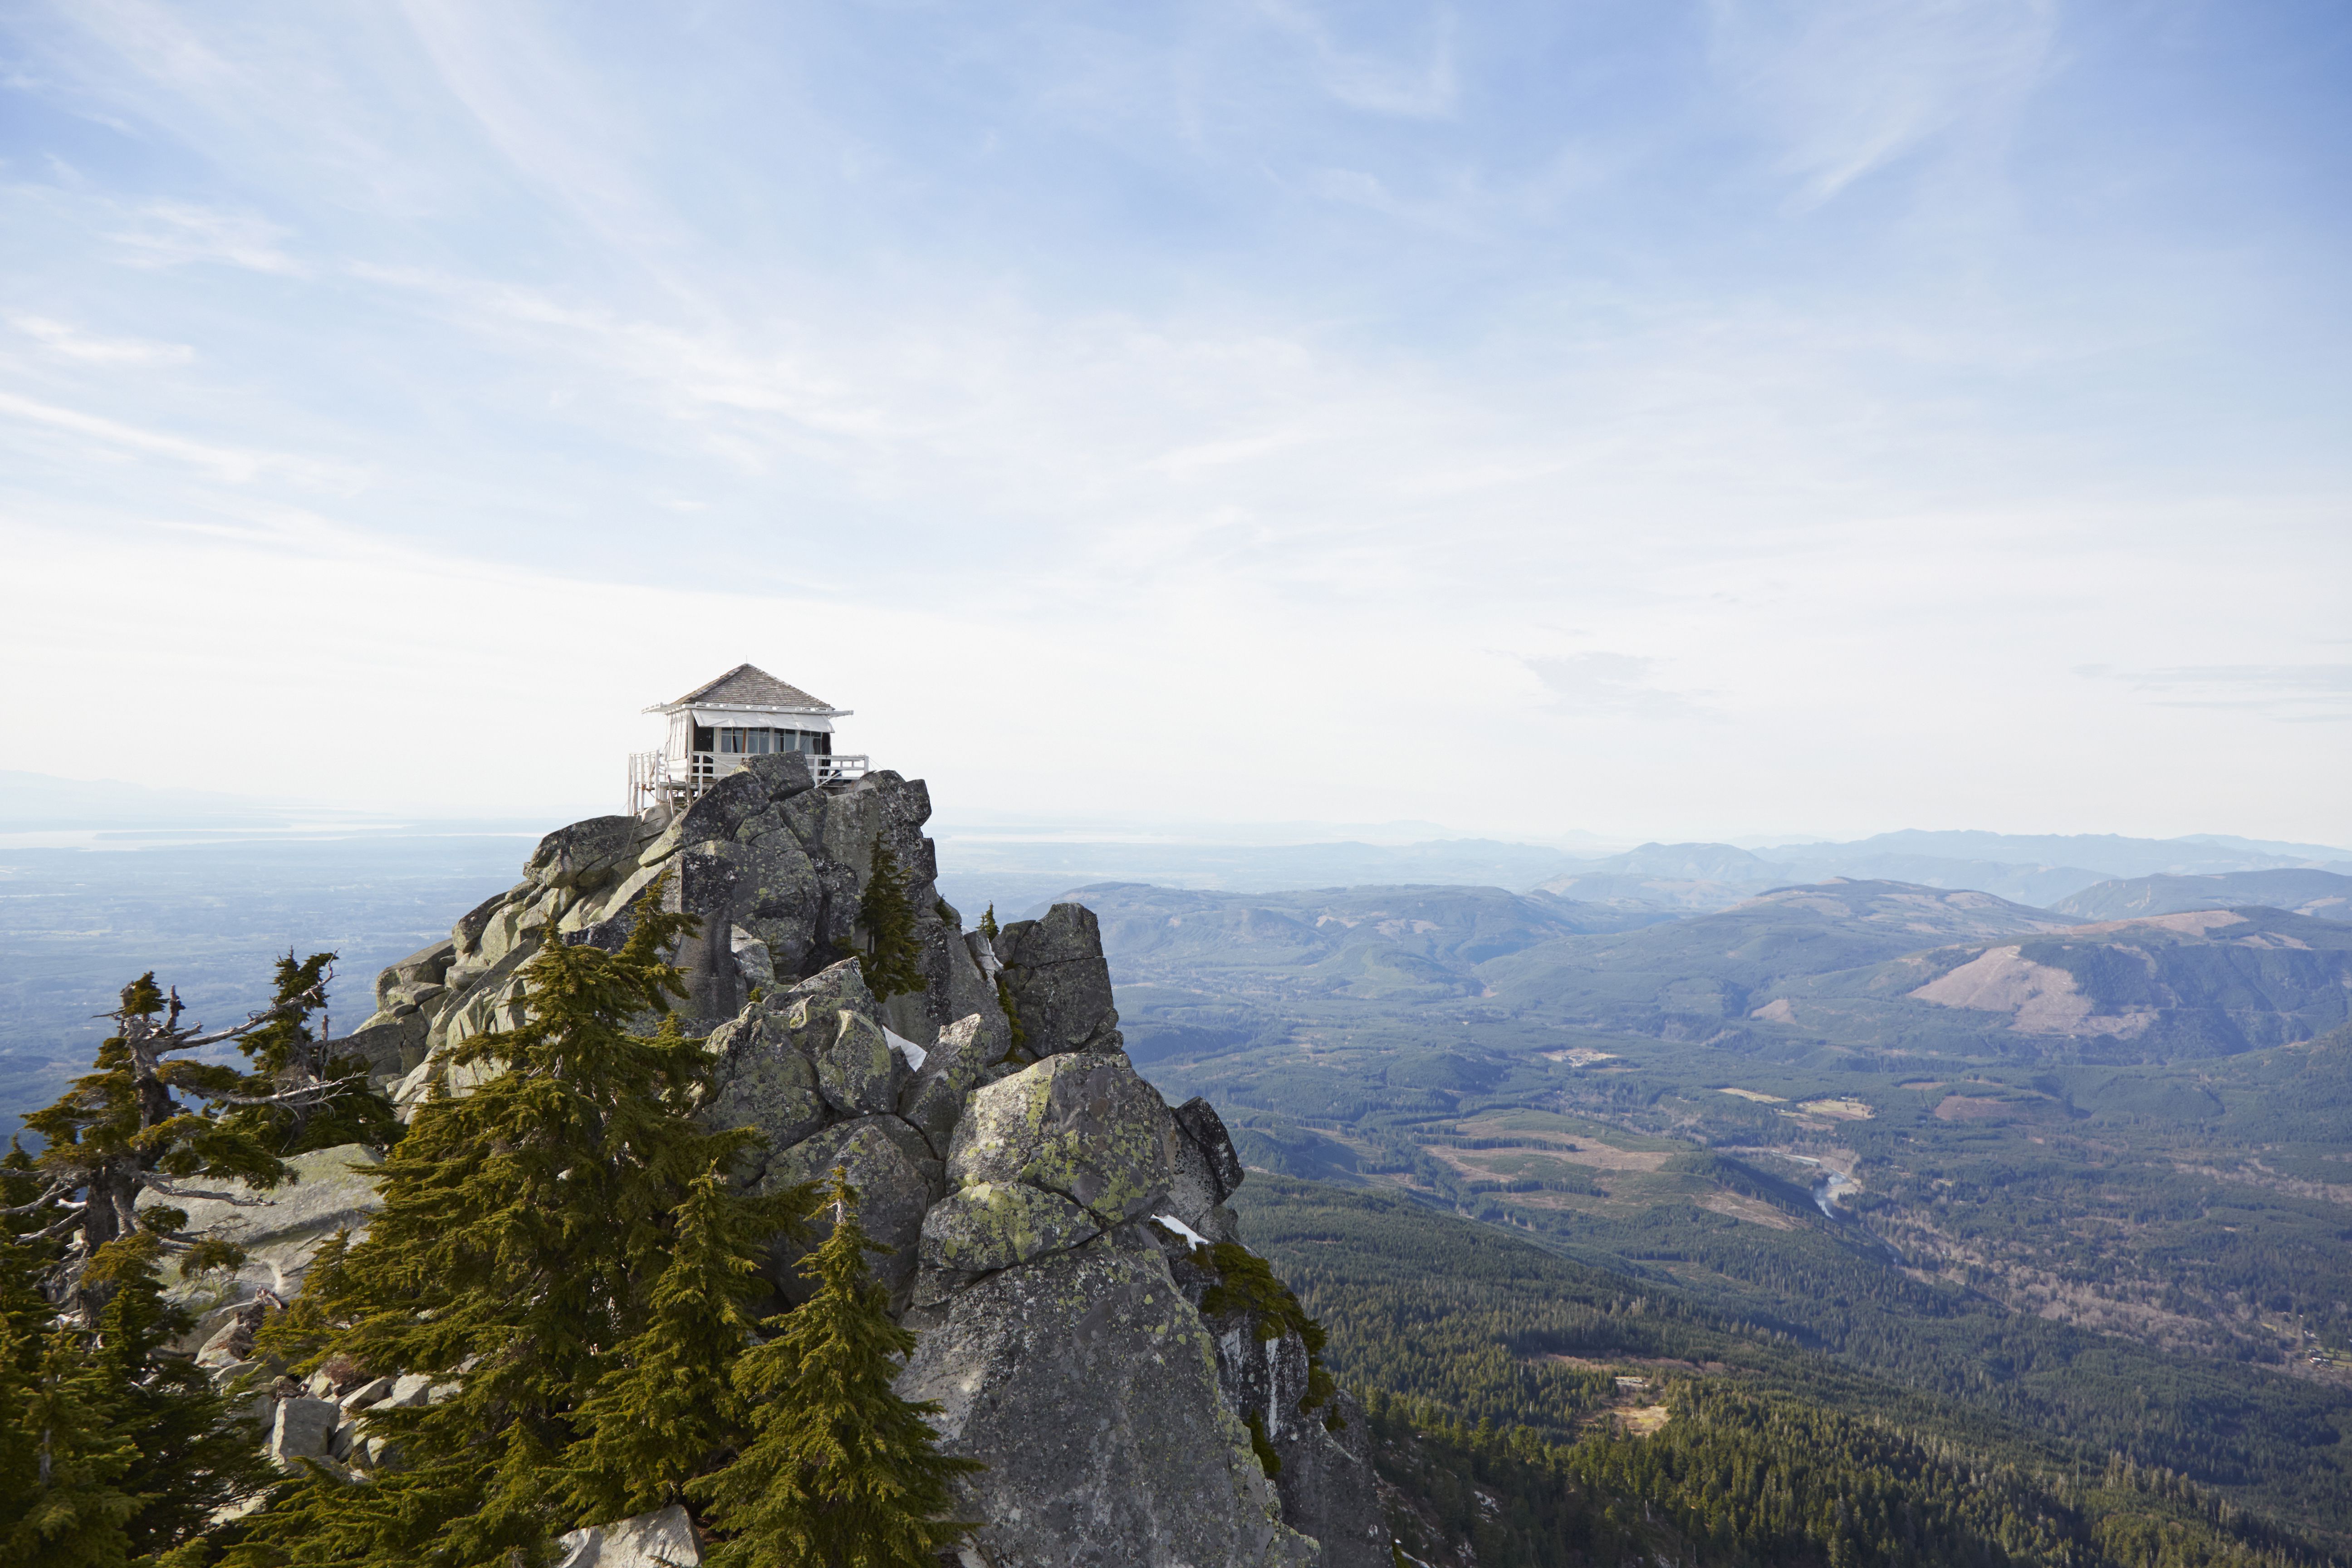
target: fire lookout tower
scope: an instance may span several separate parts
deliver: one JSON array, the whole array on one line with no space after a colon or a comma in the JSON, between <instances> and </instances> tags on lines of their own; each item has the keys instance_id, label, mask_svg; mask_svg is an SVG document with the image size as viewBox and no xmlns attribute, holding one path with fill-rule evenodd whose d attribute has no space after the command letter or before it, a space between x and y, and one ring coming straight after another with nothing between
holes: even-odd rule
<instances>
[{"instance_id":1,"label":"fire lookout tower","mask_svg":"<svg viewBox=\"0 0 2352 1568\"><path fill-rule=\"evenodd\" d=\"M819 784L856 778L867 772L868 757L835 753L832 721L852 715L748 664L741 664L674 701L648 706L644 711L667 717L667 743L659 750L632 753L628 772L629 815L639 815L656 804L681 809L718 781L740 770L749 756L791 752L805 753Z\"/></svg>"}]
</instances>

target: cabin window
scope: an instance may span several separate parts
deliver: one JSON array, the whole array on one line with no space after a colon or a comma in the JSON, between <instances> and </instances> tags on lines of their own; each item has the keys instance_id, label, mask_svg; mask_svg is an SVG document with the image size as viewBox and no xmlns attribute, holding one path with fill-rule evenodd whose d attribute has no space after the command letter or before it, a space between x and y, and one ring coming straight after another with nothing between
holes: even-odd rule
<instances>
[{"instance_id":1,"label":"cabin window","mask_svg":"<svg viewBox=\"0 0 2352 1568\"><path fill-rule=\"evenodd\" d=\"M826 733L782 729L722 727L715 729L697 727L695 749L730 755L751 755L794 752L822 756L830 752L830 736Z\"/></svg>"}]
</instances>

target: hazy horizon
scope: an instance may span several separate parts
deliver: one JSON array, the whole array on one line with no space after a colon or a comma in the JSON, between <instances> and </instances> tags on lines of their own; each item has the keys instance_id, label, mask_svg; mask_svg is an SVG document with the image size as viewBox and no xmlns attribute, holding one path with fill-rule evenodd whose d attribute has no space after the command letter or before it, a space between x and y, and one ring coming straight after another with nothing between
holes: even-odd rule
<instances>
[{"instance_id":1,"label":"hazy horizon","mask_svg":"<svg viewBox=\"0 0 2352 1568\"><path fill-rule=\"evenodd\" d=\"M88 781L0 769L0 848L99 847L121 849L229 841L447 835L531 838L541 828L607 813L585 803L510 816L373 812L212 792L154 789L118 780ZM1504 837L1430 821L1349 822L1220 820L1101 816L1003 817L950 813L936 815L925 830L943 844L967 852L994 844L1017 847L1282 848L1348 844L1401 847L1473 842L1496 842L1553 848L1571 858L1604 858L1647 845L1727 845L1747 850L1848 846L1906 834L1979 835L2018 839L2117 837L2132 842L2216 843L2276 855L2352 858L2352 847L2261 839L2224 833L2192 833L2155 840L2107 835L1994 835L1984 829L1915 826L1873 834L1763 834L1735 837L1695 833L1612 836L1568 826L1547 834ZM100 785L77 816L71 811L77 785Z\"/></svg>"}]
</instances>

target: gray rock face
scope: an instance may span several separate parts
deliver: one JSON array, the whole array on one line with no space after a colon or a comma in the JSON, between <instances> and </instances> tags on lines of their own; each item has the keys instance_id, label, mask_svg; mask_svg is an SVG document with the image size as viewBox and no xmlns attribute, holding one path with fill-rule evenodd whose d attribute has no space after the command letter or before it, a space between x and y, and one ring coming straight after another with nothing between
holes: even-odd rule
<instances>
[{"instance_id":1,"label":"gray rock face","mask_svg":"<svg viewBox=\"0 0 2352 1568\"><path fill-rule=\"evenodd\" d=\"M1221 1118L1207 1100L1198 1097L1170 1112L1176 1130L1176 1167L1168 1199L1169 1211L1211 1242L1238 1240L1238 1219L1225 1204L1243 1182L1244 1169Z\"/></svg>"},{"instance_id":2,"label":"gray rock face","mask_svg":"<svg viewBox=\"0 0 2352 1568\"><path fill-rule=\"evenodd\" d=\"M1220 1115L1204 1097L1196 1097L1171 1111L1190 1153L1186 1158L1198 1161L1203 1179L1211 1186L1213 1202L1224 1203L1236 1193L1245 1178L1245 1171Z\"/></svg>"},{"instance_id":3,"label":"gray rock face","mask_svg":"<svg viewBox=\"0 0 2352 1568\"><path fill-rule=\"evenodd\" d=\"M232 1179L217 1185L243 1202L188 1198L170 1201L188 1215L188 1228L229 1239L247 1250L247 1260L232 1277L207 1276L198 1284L175 1286L172 1292L200 1312L256 1302L265 1291L281 1300L293 1298L320 1247L341 1229L361 1235L382 1205L373 1178L383 1158L365 1145L351 1144L306 1152L288 1159L296 1179L273 1189L257 1192Z\"/></svg>"},{"instance_id":4,"label":"gray rock face","mask_svg":"<svg viewBox=\"0 0 2352 1568\"><path fill-rule=\"evenodd\" d=\"M919 1069L900 1092L899 1114L923 1134L932 1149L943 1158L950 1150L953 1128L961 1117L965 1098L1001 1055L1006 1042L1003 1032L985 1031L982 1016L974 1013L941 1030Z\"/></svg>"},{"instance_id":5,"label":"gray rock face","mask_svg":"<svg viewBox=\"0 0 2352 1568\"><path fill-rule=\"evenodd\" d=\"M634 906L647 888L665 876L667 906L697 916L701 928L673 954L690 992L681 1008L690 1033L709 1028L740 1013L754 989L789 988L861 951L866 939L856 920L877 841L887 844L906 879L925 989L877 1007L866 997L855 1010L926 1047L948 1024L977 1015L982 1034L1001 1045L1010 1035L995 994L935 889L936 855L920 829L931 811L926 787L884 770L844 784L815 786L805 756L784 752L752 759L676 818L595 818L548 836L525 865L525 880L465 915L447 942L412 955L379 977L376 1012L362 1030L398 1026L404 1033L371 1039L380 1071L406 1070L396 1101L407 1109L447 1072L437 1056L449 1043L518 1021L521 968L546 939L617 950L634 926ZM871 1092L851 1092L842 1109L864 1113L896 1109Z\"/></svg>"},{"instance_id":6,"label":"gray rock face","mask_svg":"<svg viewBox=\"0 0 2352 1568\"><path fill-rule=\"evenodd\" d=\"M1322 1551L1316 1568L1392 1568L1391 1537L1382 1519L1370 1449L1370 1428L1357 1400L1343 1389L1336 1392L1324 1413L1339 1424L1336 1430L1320 1422L1313 1433L1301 1432L1273 1440L1282 1468L1276 1479L1286 1522L1318 1539Z\"/></svg>"},{"instance_id":7,"label":"gray rock face","mask_svg":"<svg viewBox=\"0 0 2352 1568\"><path fill-rule=\"evenodd\" d=\"M1228 1405L1246 1419L1256 1416L1281 1465L1276 1481L1286 1521L1322 1543L1317 1568L1380 1568L1390 1563L1387 1531L1381 1527L1375 1480L1364 1445L1367 1430L1360 1409L1338 1394L1310 1411L1301 1407L1308 1394L1309 1360L1306 1344L1293 1332L1261 1341L1247 1315L1209 1321L1216 1340L1221 1388Z\"/></svg>"},{"instance_id":8,"label":"gray rock face","mask_svg":"<svg viewBox=\"0 0 2352 1568\"><path fill-rule=\"evenodd\" d=\"M394 1378L391 1388L379 1403L390 1408L407 1408L419 1407L430 1403L434 1384L431 1378L425 1374L407 1373Z\"/></svg>"},{"instance_id":9,"label":"gray rock face","mask_svg":"<svg viewBox=\"0 0 2352 1568\"><path fill-rule=\"evenodd\" d=\"M624 815L587 819L561 829L544 837L524 867L526 878L544 888L571 888L585 894L620 880L624 868L631 865L644 829L636 818Z\"/></svg>"},{"instance_id":10,"label":"gray rock face","mask_svg":"<svg viewBox=\"0 0 2352 1568\"><path fill-rule=\"evenodd\" d=\"M858 1219L870 1237L891 1250L872 1258L873 1275L903 1304L913 1280L923 1219L933 1197L932 1185L906 1145L921 1146L919 1137L894 1117L874 1116L837 1124L795 1145L771 1161L762 1185L768 1191L800 1182L819 1182L836 1165L845 1167L848 1182L859 1194ZM780 1260L772 1274L775 1283L795 1300L804 1294L803 1282ZM821 1241L833 1228L829 1213L818 1215L814 1240Z\"/></svg>"},{"instance_id":11,"label":"gray rock face","mask_svg":"<svg viewBox=\"0 0 2352 1568\"><path fill-rule=\"evenodd\" d=\"M939 1400L942 1449L984 1460L991 1468L958 1479L959 1516L988 1521L973 1539L993 1568L1233 1568L1311 1563L1316 1545L1281 1522L1278 1500L1251 1451L1247 1431L1217 1392L1215 1346L1176 1288L1157 1247L1117 1232L1069 1251L991 1275L956 1293L920 1340L898 1384L906 1397Z\"/></svg>"},{"instance_id":12,"label":"gray rock face","mask_svg":"<svg viewBox=\"0 0 2352 1568\"><path fill-rule=\"evenodd\" d=\"M1175 1131L1161 1100L1120 1053L1053 1058L972 1093L955 1131L948 1163L948 1180L958 1189L982 1183L1028 1184L1067 1197L1109 1226L1149 1214L1166 1198L1175 1164Z\"/></svg>"},{"instance_id":13,"label":"gray rock face","mask_svg":"<svg viewBox=\"0 0 2352 1568\"><path fill-rule=\"evenodd\" d=\"M746 985L761 992L773 987L777 981L772 952L766 942L740 925L731 928L730 944L731 953L739 973Z\"/></svg>"},{"instance_id":14,"label":"gray rock face","mask_svg":"<svg viewBox=\"0 0 2352 1568\"><path fill-rule=\"evenodd\" d=\"M675 1505L604 1526L572 1531L559 1539L556 1568L698 1568L703 1561L699 1541L685 1509Z\"/></svg>"},{"instance_id":15,"label":"gray rock face","mask_svg":"<svg viewBox=\"0 0 2352 1568\"><path fill-rule=\"evenodd\" d=\"M1030 1053L1043 1057L1063 1052L1119 1050L1123 1046L1096 915L1080 904L1055 904L1043 920L1005 925L995 940L994 952L1003 967L1002 979L1013 997Z\"/></svg>"},{"instance_id":16,"label":"gray rock face","mask_svg":"<svg viewBox=\"0 0 2352 1568\"><path fill-rule=\"evenodd\" d=\"M298 1469L299 1459L329 1458L330 1442L341 1417L341 1410L333 1400L308 1397L295 1397L278 1400L268 1439L268 1453L283 1469Z\"/></svg>"},{"instance_id":17,"label":"gray rock face","mask_svg":"<svg viewBox=\"0 0 2352 1568\"><path fill-rule=\"evenodd\" d=\"M1306 1341L1286 1327L1264 1339L1258 1312L1243 1306L1203 1318L1215 1344L1221 1394L1229 1409L1264 1432L1280 1467L1275 1479L1287 1524L1319 1542L1318 1568L1383 1568L1391 1562L1389 1533L1382 1522L1366 1422L1352 1397L1333 1387L1311 1405L1313 1363ZM1215 1265L1178 1239L1165 1236L1160 1240L1178 1288L1197 1310L1216 1280Z\"/></svg>"}]
</instances>

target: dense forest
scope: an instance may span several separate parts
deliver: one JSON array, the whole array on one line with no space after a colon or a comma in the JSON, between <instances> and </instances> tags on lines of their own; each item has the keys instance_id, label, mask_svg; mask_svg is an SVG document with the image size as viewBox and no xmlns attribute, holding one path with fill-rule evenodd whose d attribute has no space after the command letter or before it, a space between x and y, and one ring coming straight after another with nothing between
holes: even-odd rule
<instances>
[{"instance_id":1,"label":"dense forest","mask_svg":"<svg viewBox=\"0 0 2352 1568\"><path fill-rule=\"evenodd\" d=\"M1258 1174L1242 1194L1247 1237L1271 1258L1324 1326L1334 1371L1363 1393L1380 1432L1379 1464L1393 1486L1391 1527L1425 1561L1472 1547L1478 1563L1614 1562L1633 1544L1678 1562L2184 1563L2328 1560L2343 1552L2341 1526L2304 1533L2269 1522L2280 1516L2340 1518L2342 1471L2295 1441L2321 1416L2177 1365L2168 1389L2158 1365L2068 1366L2042 1403L1997 1392L2034 1384L2037 1322L2017 1324L2015 1349L1952 1352L1951 1376L1928 1375L1939 1358L1933 1338L1873 1365L1821 1349L1805 1331L1738 1316L1667 1281L1611 1271L1403 1196ZM2284 1485L2220 1489L2184 1476L2183 1449L2252 1478L2288 1472Z\"/></svg>"}]
</instances>

